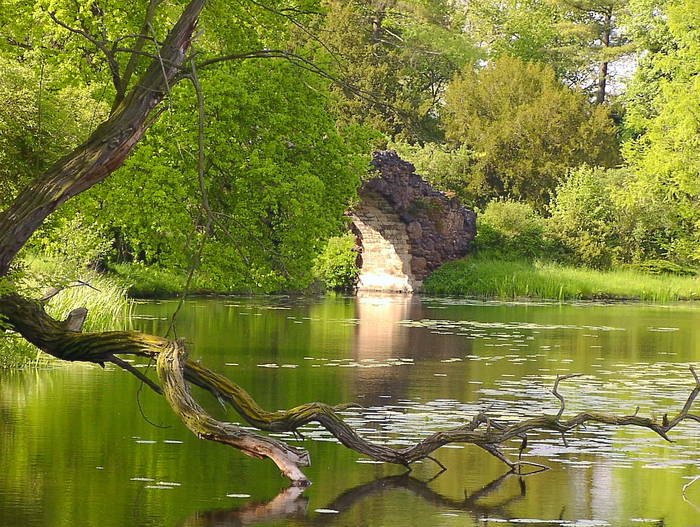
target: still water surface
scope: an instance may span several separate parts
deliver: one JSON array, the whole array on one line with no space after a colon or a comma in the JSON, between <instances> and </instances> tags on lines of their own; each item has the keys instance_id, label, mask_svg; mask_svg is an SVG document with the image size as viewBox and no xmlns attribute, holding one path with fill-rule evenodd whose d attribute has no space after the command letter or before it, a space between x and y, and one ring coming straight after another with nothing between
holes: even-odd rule
<instances>
[{"instance_id":1,"label":"still water surface","mask_svg":"<svg viewBox=\"0 0 700 527\"><path fill-rule=\"evenodd\" d=\"M417 465L409 478L400 467L376 464L342 447L324 430L309 425L304 433L313 464L305 471L314 483L308 490L289 488L271 462L254 460L222 445L197 440L178 421L162 399L144 389L138 396L151 425L143 419L137 405L138 382L121 371L76 365L51 369L0 373L0 526L175 526L190 527L250 525L289 526L472 526L499 525L654 526L677 527L700 526L700 482L689 487L685 501L680 490L700 474L700 425L684 424L672 431L676 444L665 443L649 431L592 426L571 435L566 447L557 436L532 437L526 459L552 467L550 471L524 478L506 474L503 464L472 446L450 445L436 455L450 469L433 480L438 467L430 462ZM700 365L700 305L670 306L475 302L460 300L370 296L311 300L281 298L235 299L200 299L188 301L178 319L177 331L192 342L192 355L239 382L266 408L284 408L315 400L333 403L358 401L367 409L349 410L343 416L369 438L400 447L437 430L457 426L484 408L506 420L559 409L549 390L556 374L585 373L561 385L570 412L586 409L619 413L676 413L693 385L687 365ZM148 302L136 306L135 328L164 335L174 302ZM211 412L231 420L237 420L200 392L196 394ZM506 453L517 455L517 442ZM280 436L298 445L291 435Z\"/></svg>"}]
</instances>

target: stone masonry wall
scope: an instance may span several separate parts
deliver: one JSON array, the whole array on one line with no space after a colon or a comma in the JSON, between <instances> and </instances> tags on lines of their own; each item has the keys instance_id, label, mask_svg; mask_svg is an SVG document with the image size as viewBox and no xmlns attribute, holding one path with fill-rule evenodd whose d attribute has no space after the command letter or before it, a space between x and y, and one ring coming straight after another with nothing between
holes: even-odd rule
<instances>
[{"instance_id":1,"label":"stone masonry wall","mask_svg":"<svg viewBox=\"0 0 700 527\"><path fill-rule=\"evenodd\" d=\"M474 212L463 207L456 198L449 198L443 193L434 189L416 173L412 164L403 160L393 151L376 152L372 163L377 175L364 183L359 191L360 203L352 210L353 229L357 235L361 253L360 257L361 267L358 290L367 290L411 292L420 288L424 279L435 269L447 261L465 256L476 233L476 216Z\"/></svg>"}]
</instances>

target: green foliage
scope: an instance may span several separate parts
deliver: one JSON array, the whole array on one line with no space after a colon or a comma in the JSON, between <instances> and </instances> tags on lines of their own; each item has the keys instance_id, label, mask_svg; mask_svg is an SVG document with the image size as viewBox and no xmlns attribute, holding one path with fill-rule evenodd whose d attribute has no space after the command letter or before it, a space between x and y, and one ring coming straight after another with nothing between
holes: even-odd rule
<instances>
[{"instance_id":1,"label":"green foliage","mask_svg":"<svg viewBox=\"0 0 700 527\"><path fill-rule=\"evenodd\" d=\"M553 252L554 246L545 236L545 221L529 204L507 200L494 200L488 204L484 212L477 217L477 235L474 241L474 248L481 257L488 257L506 260L533 259L541 257L546 254L550 258L554 256Z\"/></svg>"},{"instance_id":2,"label":"green foliage","mask_svg":"<svg viewBox=\"0 0 700 527\"><path fill-rule=\"evenodd\" d=\"M389 148L395 150L402 158L410 161L416 168L416 172L437 188L444 191L464 198L461 192L464 188L465 181L469 178L470 168L474 161L474 153L465 145L460 145L455 148L443 144L435 143L417 144L413 145L402 142L394 142L389 144ZM464 203L472 206L471 202Z\"/></svg>"},{"instance_id":3,"label":"green foliage","mask_svg":"<svg viewBox=\"0 0 700 527\"><path fill-rule=\"evenodd\" d=\"M673 253L668 250L668 240L677 236L678 228L674 222L675 210L673 203L659 201L651 194L644 195L640 194L635 195L638 175L628 169L609 170L583 167L573 173L557 189L549 210L551 216L547 222L548 235L562 243L570 253L568 261L601 268L632 262L641 262L647 260L673 258Z\"/></svg>"},{"instance_id":4,"label":"green foliage","mask_svg":"<svg viewBox=\"0 0 700 527\"><path fill-rule=\"evenodd\" d=\"M469 27L476 40L488 43L483 52L490 59L505 56L514 56L528 62L537 62L552 67L560 79L570 86L575 86L592 95L600 89L601 65L618 61L631 53L635 49L630 37L629 0L477 0L468 2L466 12ZM604 75L606 82L615 77L615 69L609 68Z\"/></svg>"},{"instance_id":5,"label":"green foliage","mask_svg":"<svg viewBox=\"0 0 700 527\"><path fill-rule=\"evenodd\" d=\"M635 176L625 191L624 200L630 207L643 202L663 211L660 220L665 229L665 234L659 241L659 247L664 257L677 261L696 265L700 260L700 129L700 115L697 110L697 102L700 97L700 42L699 36L700 18L700 0L679 0L662 4L661 24L670 39L663 47L651 50L636 79L635 90L630 96L631 111L627 122L634 139L626 143L625 156Z\"/></svg>"},{"instance_id":6,"label":"green foliage","mask_svg":"<svg viewBox=\"0 0 700 527\"><path fill-rule=\"evenodd\" d=\"M72 269L76 271L84 269L98 262L105 256L112 246L112 241L99 223L86 221L85 217L79 212L69 217L62 215L56 216L41 230L32 239L29 248L32 252L39 251L51 259L58 259L63 263L62 267Z\"/></svg>"},{"instance_id":7,"label":"green foliage","mask_svg":"<svg viewBox=\"0 0 700 527\"><path fill-rule=\"evenodd\" d=\"M550 208L551 217L548 222L550 233L564 244L574 254L574 260L588 266L602 268L611 266L614 258L613 248L618 242L616 207L612 199L608 186L609 182L606 177L606 171L584 167L574 172L558 187Z\"/></svg>"},{"instance_id":8,"label":"green foliage","mask_svg":"<svg viewBox=\"0 0 700 527\"><path fill-rule=\"evenodd\" d=\"M700 280L696 277L656 277L634 270L602 271L562 265L557 263L505 261L498 259L467 258L445 264L429 276L424 285L426 292L434 294L463 295L509 299L526 298L536 298L560 300L573 299L634 299L663 302L685 299L700 299Z\"/></svg>"},{"instance_id":9,"label":"green foliage","mask_svg":"<svg viewBox=\"0 0 700 527\"><path fill-rule=\"evenodd\" d=\"M324 249L314 262L314 275L323 282L328 289L349 291L353 289L357 280L359 270L357 266L357 253L354 249L356 245L355 236L351 234L342 236L332 237L328 241Z\"/></svg>"},{"instance_id":10,"label":"green foliage","mask_svg":"<svg viewBox=\"0 0 700 527\"><path fill-rule=\"evenodd\" d=\"M171 87L165 111L123 167L101 185L62 206L30 242L25 258L40 253L62 261L56 280L67 284L93 263L108 264L134 284L132 291L149 295L179 292L201 244L202 258L193 283L197 291L273 291L305 288L315 278L314 262L324 262L332 284L352 281L353 256L341 241L325 242L344 228L343 213L353 200L372 148L389 140L434 186L457 196L468 206L484 208L475 245L482 254L508 258L554 258L596 267L663 260L646 266L655 270L697 266L700 261L700 123L696 105L700 97L699 0L477 0L467 3L448 0L315 0L272 6L294 14L294 21L260 5L210 0L200 20L202 31L194 43L197 60L261 49L286 49L315 61L328 75L310 73L311 63L272 59L223 62L199 72L205 96L206 188L215 221L208 229L196 168L197 114L195 91L187 80ZM50 19L51 12L64 23L109 41L141 33L147 4L110 0L98 4L63 0L0 1L0 193L0 209L5 207L21 186L83 140L108 113L116 92L108 60L92 43ZM632 43L640 49L639 67L623 99L626 169L604 170L619 165L616 127L609 108L588 101L605 64L627 54ZM133 70L122 89L133 85L157 48L148 38L139 56L118 49L114 58L122 75ZM148 31L161 40L180 12L182 2L158 8ZM137 44L134 38L119 40L125 50ZM412 206L431 211L429 203L415 202ZM342 78L341 86L330 83L329 76Z\"/></svg>"},{"instance_id":11,"label":"green foliage","mask_svg":"<svg viewBox=\"0 0 700 527\"><path fill-rule=\"evenodd\" d=\"M617 145L614 126L606 107L590 105L585 96L562 86L550 67L524 62L512 57L502 57L478 72L467 67L449 87L446 94L445 117L448 138L454 145L464 145L474 152L474 162L459 194L466 202L475 201L482 204L497 196L526 201L542 211L551 193L570 168L585 163L610 167L617 162Z\"/></svg>"},{"instance_id":12,"label":"green foliage","mask_svg":"<svg viewBox=\"0 0 700 527\"><path fill-rule=\"evenodd\" d=\"M178 275L185 275L200 242L207 237L198 279L206 289L266 291L303 288L312 281L311 264L328 237L343 229L343 217L369 161L370 144L378 135L370 129L350 124L339 126L332 113L329 80L282 59L223 62L199 73L205 95L207 176L206 185L216 221L207 233L196 168L198 124L194 90L187 80L172 86L166 101L169 109L153 125L124 166L103 183L64 205L32 241L33 249L75 261L76 269L101 258L102 263L141 262ZM0 55L3 72L0 117L0 207L22 185L61 154L72 148L105 118L110 102L120 87L112 85L111 69L103 53L81 36L50 19L49 11L63 23L109 41L140 33L147 4L132 5L118 0L85 5L65 0L3 4L0 15L3 32ZM263 6L233 6L221 0L210 1L199 22L204 30L194 43L197 60L260 49L288 49L301 52L296 25ZM118 51L115 58L123 81L133 84L155 53L154 41L147 39L141 56ZM148 31L161 40L181 11L181 5L159 7ZM318 21L316 2L310 3L297 18L312 25ZM137 44L133 36L117 41L126 49ZM133 66L134 74L126 80L123 75Z\"/></svg>"},{"instance_id":13,"label":"green foliage","mask_svg":"<svg viewBox=\"0 0 700 527\"><path fill-rule=\"evenodd\" d=\"M437 112L446 85L462 65L475 59L473 43L462 34L463 18L458 4L443 0L427 2L419 0L399 1L354 0L350 1L329 0L324 3L327 9L320 36L325 45L322 50L333 52L326 60L351 88L347 86L334 88L337 98L335 109L341 123L362 124L368 125L389 137L402 139L412 143L417 141L434 140L443 136Z\"/></svg>"},{"instance_id":14,"label":"green foliage","mask_svg":"<svg viewBox=\"0 0 700 527\"><path fill-rule=\"evenodd\" d=\"M516 202L508 200L498 200L490 202L479 218L480 226L488 226L497 232L508 238L514 239L523 236L541 236L544 229L544 223L542 219L534 210L531 206L525 203Z\"/></svg>"},{"instance_id":15,"label":"green foliage","mask_svg":"<svg viewBox=\"0 0 700 527\"><path fill-rule=\"evenodd\" d=\"M83 137L90 120L95 113L101 114L104 109L89 98L87 89L62 85L56 79L56 75L40 61L16 62L0 55L0 152L0 208L4 208L21 187L27 183L37 173L41 172L67 150L76 146Z\"/></svg>"},{"instance_id":16,"label":"green foliage","mask_svg":"<svg viewBox=\"0 0 700 527\"><path fill-rule=\"evenodd\" d=\"M648 260L631 265L634 269L651 274L658 275L662 275L666 274L684 276L695 276L699 274L696 268L680 265L676 263L665 260Z\"/></svg>"},{"instance_id":17,"label":"green foliage","mask_svg":"<svg viewBox=\"0 0 700 527\"><path fill-rule=\"evenodd\" d=\"M343 213L352 198L369 158L355 153L368 149L361 143L368 135L352 127L340 133L327 110L323 81L285 62L249 62L228 65L202 76L204 92L218 94L206 101L206 146L211 165L206 177L209 199L217 220L206 244L198 279L206 290L252 290L267 291L304 288L310 283L312 262L326 238L341 229ZM196 169L190 145L196 144L196 112L193 107L194 95L188 85L182 85L173 90L172 99L176 111L157 123L127 164L99 188L93 188L74 205L116 237L118 250L110 258L112 262L139 261L186 275L190 256L203 234ZM193 237L193 223L198 226Z\"/></svg>"},{"instance_id":18,"label":"green foliage","mask_svg":"<svg viewBox=\"0 0 700 527\"><path fill-rule=\"evenodd\" d=\"M187 275L185 271L178 271L155 266L147 266L141 263L115 263L108 266L109 273L126 286L129 296L137 298L166 298L176 296L182 293L187 281ZM208 292L201 289L196 274L190 289L191 293L196 294Z\"/></svg>"}]
</instances>

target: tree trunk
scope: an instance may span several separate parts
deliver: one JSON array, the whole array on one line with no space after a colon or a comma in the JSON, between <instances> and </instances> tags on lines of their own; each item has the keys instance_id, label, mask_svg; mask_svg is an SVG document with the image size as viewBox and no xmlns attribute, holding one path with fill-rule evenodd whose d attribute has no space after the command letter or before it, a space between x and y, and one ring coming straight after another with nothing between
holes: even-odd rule
<instances>
[{"instance_id":1,"label":"tree trunk","mask_svg":"<svg viewBox=\"0 0 700 527\"><path fill-rule=\"evenodd\" d=\"M152 116L154 110L172 85L184 61L200 13L206 0L191 0L170 32L160 51L161 60L153 60L146 71L126 97L107 120L98 127L85 143L58 161L20 193L7 210L0 214L0 276L6 275L15 256L45 219L65 201L99 183L121 166L157 116Z\"/></svg>"},{"instance_id":2,"label":"tree trunk","mask_svg":"<svg viewBox=\"0 0 700 527\"><path fill-rule=\"evenodd\" d=\"M599 65L598 71L597 86L595 100L596 104L601 104L605 102L607 93L607 87L609 63L605 57ZM606 53L611 43L612 21L612 10L605 13L603 32L601 36L601 40L603 48L603 53Z\"/></svg>"}]
</instances>

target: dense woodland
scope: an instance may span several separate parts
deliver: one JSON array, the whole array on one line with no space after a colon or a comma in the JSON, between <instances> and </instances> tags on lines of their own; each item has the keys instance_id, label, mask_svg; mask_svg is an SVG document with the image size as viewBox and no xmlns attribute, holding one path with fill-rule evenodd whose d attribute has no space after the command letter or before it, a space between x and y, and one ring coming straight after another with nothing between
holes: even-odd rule
<instances>
[{"instance_id":1,"label":"dense woodland","mask_svg":"<svg viewBox=\"0 0 700 527\"><path fill-rule=\"evenodd\" d=\"M55 213L31 239L14 271L22 274L41 253L61 263L48 274L68 280L85 267L116 273L136 282L160 276L182 288L195 266L194 287L210 291L273 291L306 289L319 275L335 287L352 280L353 255L344 212L352 204L374 149L394 148L434 184L480 212L477 250L503 260L546 258L600 269L628 266L693 274L700 260L700 0L360 0L240 1L210 0L202 15L192 48L195 58L182 69L188 79L169 87L164 108L127 161L110 178L73 199ZM30 180L87 138L123 98L130 85L158 54L159 45L183 7L180 1L1 0L0 11L0 208L4 208Z\"/></svg>"}]
</instances>

